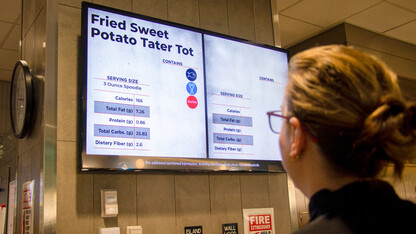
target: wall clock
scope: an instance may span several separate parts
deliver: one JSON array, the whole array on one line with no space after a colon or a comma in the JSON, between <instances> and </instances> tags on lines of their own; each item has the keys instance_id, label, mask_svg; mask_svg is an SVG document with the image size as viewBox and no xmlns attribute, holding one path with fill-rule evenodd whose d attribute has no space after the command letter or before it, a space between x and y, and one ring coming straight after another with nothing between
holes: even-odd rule
<instances>
[{"instance_id":1,"label":"wall clock","mask_svg":"<svg viewBox=\"0 0 416 234\"><path fill-rule=\"evenodd\" d=\"M24 138L28 131L31 123L32 113L33 113L34 93L33 78L30 72L30 69L26 61L20 59L15 65L12 77L10 93L10 113L12 128L14 134L16 138Z\"/></svg>"}]
</instances>

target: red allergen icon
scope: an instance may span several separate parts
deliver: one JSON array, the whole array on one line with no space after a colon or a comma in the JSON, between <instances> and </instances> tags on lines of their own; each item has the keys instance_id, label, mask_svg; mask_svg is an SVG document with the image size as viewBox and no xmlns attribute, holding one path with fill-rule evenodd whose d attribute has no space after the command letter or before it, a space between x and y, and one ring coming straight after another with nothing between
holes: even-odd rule
<instances>
[{"instance_id":1,"label":"red allergen icon","mask_svg":"<svg viewBox=\"0 0 416 234\"><path fill-rule=\"evenodd\" d=\"M193 96L189 96L187 99L187 105L190 107L188 108L195 109L198 105L198 100Z\"/></svg>"}]
</instances>

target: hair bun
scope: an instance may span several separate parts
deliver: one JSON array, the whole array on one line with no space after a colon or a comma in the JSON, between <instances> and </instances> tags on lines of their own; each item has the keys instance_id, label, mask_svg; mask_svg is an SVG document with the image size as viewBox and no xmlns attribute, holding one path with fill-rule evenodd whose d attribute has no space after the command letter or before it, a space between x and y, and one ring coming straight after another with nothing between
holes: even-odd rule
<instances>
[{"instance_id":1,"label":"hair bun","mask_svg":"<svg viewBox=\"0 0 416 234\"><path fill-rule=\"evenodd\" d=\"M416 103L412 103L408 105L405 118L405 124L404 128L409 132L407 133L414 133L416 129Z\"/></svg>"},{"instance_id":2,"label":"hair bun","mask_svg":"<svg viewBox=\"0 0 416 234\"><path fill-rule=\"evenodd\" d=\"M392 96L388 96L384 98L383 97L381 104L378 109L377 108L375 112L372 113L377 113L377 109L378 111L380 108L385 111L380 112L379 118L382 120L386 120L390 117L392 117L396 116L401 113L404 113L406 109L405 103L402 100Z\"/></svg>"},{"instance_id":3,"label":"hair bun","mask_svg":"<svg viewBox=\"0 0 416 234\"><path fill-rule=\"evenodd\" d=\"M380 104L364 121L362 129L356 142L356 144L378 145L383 143L387 139L389 139L395 130L401 129L404 123L406 109L407 109L405 104L402 99L395 97L391 96L387 96L383 98Z\"/></svg>"},{"instance_id":4,"label":"hair bun","mask_svg":"<svg viewBox=\"0 0 416 234\"><path fill-rule=\"evenodd\" d=\"M361 132L354 143L354 150L360 152L369 159L376 160L373 156L377 157L380 160L386 160L394 162L401 162L413 157L415 153L410 151L415 150L416 132L416 103L408 104L402 99L395 97L389 96L382 99L382 101L378 107L364 121ZM402 164L398 164L395 166L399 166ZM384 153L381 153L381 148Z\"/></svg>"}]
</instances>

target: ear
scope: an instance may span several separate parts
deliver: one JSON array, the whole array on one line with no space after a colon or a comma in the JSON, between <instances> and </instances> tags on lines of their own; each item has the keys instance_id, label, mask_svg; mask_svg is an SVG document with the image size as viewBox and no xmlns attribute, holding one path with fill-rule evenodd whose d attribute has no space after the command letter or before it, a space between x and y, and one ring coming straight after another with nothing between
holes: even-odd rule
<instances>
[{"instance_id":1,"label":"ear","mask_svg":"<svg viewBox=\"0 0 416 234\"><path fill-rule=\"evenodd\" d=\"M292 128L292 141L290 151L290 157L294 157L293 158L297 157L301 154L304 149L306 145L306 140L307 134L305 129L303 129L301 123L299 119L295 117L291 117L289 121L290 125Z\"/></svg>"}]
</instances>

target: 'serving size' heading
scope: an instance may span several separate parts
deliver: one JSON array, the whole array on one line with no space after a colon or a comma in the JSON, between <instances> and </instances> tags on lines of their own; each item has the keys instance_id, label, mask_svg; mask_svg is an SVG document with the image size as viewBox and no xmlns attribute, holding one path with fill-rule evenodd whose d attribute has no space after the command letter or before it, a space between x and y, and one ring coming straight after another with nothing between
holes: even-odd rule
<instances>
[{"instance_id":1,"label":"'serving size' heading","mask_svg":"<svg viewBox=\"0 0 416 234\"><path fill-rule=\"evenodd\" d=\"M140 45L145 48L169 52L176 52L179 54L189 56L194 56L194 49L190 47L186 47L182 45L178 44L170 44L162 43L156 40L154 40L159 38L169 40L171 36L167 30L156 30L152 28L143 27L135 23L130 23L127 28L126 20L118 21L112 19L108 16L103 17L97 14L90 14L90 21L92 25L97 25L115 29L125 31L129 30L131 32L141 34L138 38L130 36L123 34L115 33L112 31L103 31L96 27L91 27L90 36L92 38L100 38L103 40L108 40L117 43L123 43L129 45Z\"/></svg>"}]
</instances>

